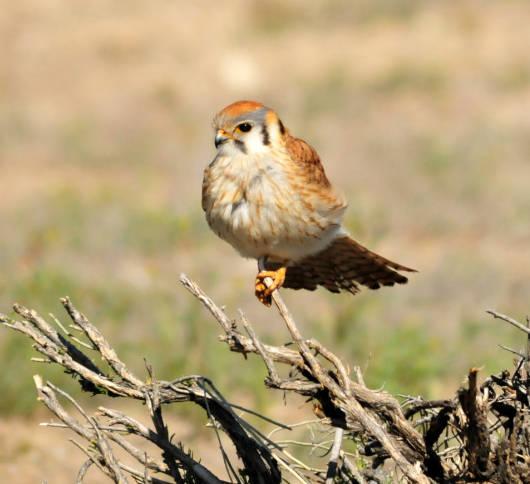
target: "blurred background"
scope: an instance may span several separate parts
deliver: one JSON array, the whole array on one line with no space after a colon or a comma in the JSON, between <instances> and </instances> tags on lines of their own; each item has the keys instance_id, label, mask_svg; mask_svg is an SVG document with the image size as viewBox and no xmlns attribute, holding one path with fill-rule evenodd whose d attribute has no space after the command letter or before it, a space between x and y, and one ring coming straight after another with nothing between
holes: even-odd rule
<instances>
[{"instance_id":1,"label":"blurred background","mask_svg":"<svg viewBox=\"0 0 530 484\"><path fill-rule=\"evenodd\" d=\"M256 99L275 109L292 132L308 141L320 152L329 176L350 200L345 223L357 239L387 257L419 269L407 286L351 296L283 291L303 333L317 338L353 364L360 365L370 386L439 399L451 395L471 366L483 367L483 375L509 366L512 357L496 345L521 346L520 334L484 314L489 307L522 319L529 313L530 277L530 6L523 0L436 2L408 0L251 1L71 0L0 0L0 311L7 313L15 301L66 321L58 299L66 294L112 340L124 360L142 376L146 357L159 377L168 379L192 372L213 378L226 397L293 423L302 407L283 407L281 397L263 389L264 366L254 357L244 363L217 341L218 328L195 299L178 284L178 273L185 272L232 315L242 307L265 342L282 344L288 337L276 313L260 305L252 294L256 262L243 260L208 229L200 207L202 171L214 155L211 117L225 105L240 99ZM0 442L0 474L12 475L24 462L29 483L48 475L54 482L70 482L82 456L63 458L75 452L59 430L37 428L38 422L49 417L37 405L31 375L39 371L78 397L76 384L56 369L29 362L31 347L23 337L0 329ZM204 432L202 416L184 416L175 411L175 423L187 440L207 443L212 430ZM102 403L93 397L87 405Z\"/></svg>"}]
</instances>

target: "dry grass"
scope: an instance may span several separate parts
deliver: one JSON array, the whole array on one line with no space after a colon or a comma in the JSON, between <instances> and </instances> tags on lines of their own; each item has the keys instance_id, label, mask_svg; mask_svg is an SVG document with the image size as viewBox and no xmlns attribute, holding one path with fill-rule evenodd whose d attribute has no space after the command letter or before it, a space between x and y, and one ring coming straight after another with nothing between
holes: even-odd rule
<instances>
[{"instance_id":1,"label":"dry grass","mask_svg":"<svg viewBox=\"0 0 530 484\"><path fill-rule=\"evenodd\" d=\"M495 349L495 342L519 346L513 334L484 317L489 306L521 318L528 312L530 260L530 162L530 116L530 30L526 27L530 9L526 1L457 2L371 1L294 2L234 0L226 3L162 1L69 1L3 0L0 15L0 159L2 198L0 205L0 307L4 312L14 300L35 305L42 312L58 310L58 297L68 294L116 341L122 340L122 354L133 366L142 367L141 355L148 355L163 377L189 370L215 376L238 362L218 349L213 328L207 326L197 305L176 286L178 272L186 271L220 302L242 307L273 341L282 341L281 325L251 295L255 263L243 260L208 231L199 208L201 172L214 153L210 120L216 110L237 98L256 98L277 109L293 132L309 140L318 149L331 176L349 197L348 226L362 242L421 271L406 287L351 297L314 293L284 293L289 306L310 331L349 360L362 365L371 385L442 398L455 388L469 366L484 365L489 372L507 366L510 356ZM1 384L8 390L0 408L5 415L29 412L35 407L27 349L15 336L0 333ZM267 400L250 369L264 373L258 362L233 380L219 382L226 394L235 386L265 407ZM417 354L415 368L407 364L411 351Z\"/></svg>"}]
</instances>

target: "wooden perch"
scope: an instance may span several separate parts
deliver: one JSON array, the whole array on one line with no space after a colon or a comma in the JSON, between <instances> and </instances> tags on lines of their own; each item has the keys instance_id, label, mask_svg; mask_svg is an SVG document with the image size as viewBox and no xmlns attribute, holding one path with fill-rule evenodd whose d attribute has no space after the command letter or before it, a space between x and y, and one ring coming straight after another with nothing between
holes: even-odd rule
<instances>
[{"instance_id":1,"label":"wooden perch","mask_svg":"<svg viewBox=\"0 0 530 484\"><path fill-rule=\"evenodd\" d=\"M181 275L181 282L207 309L222 329L221 341L232 351L261 358L268 373L265 383L269 388L300 394L312 405L318 422L333 435L328 442L291 442L329 452L327 466L315 469L292 455L285 440L273 440L272 435L291 428L229 402L209 379L195 375L164 381L155 379L150 368L144 380L130 371L101 332L66 298L60 300L74 325L84 336L85 342L74 336L56 319L58 330L36 312L19 305L13 306L20 319L14 320L0 314L0 321L6 327L24 334L43 357L39 361L57 364L78 380L83 391L107 395L110 403L113 398L135 399L145 403L151 423L149 427L126 414L104 406L91 416L70 395L38 375L34 378L39 400L60 420L47 425L72 429L80 440L72 441L87 457L79 471L76 482L83 482L90 468L97 468L113 482L184 483L278 483L282 481L309 483L364 482L530 482L530 360L530 335L528 327L506 316L490 312L495 317L524 332L527 341L526 350L509 350L517 355L514 369L490 376L479 386L477 369L470 370L467 385L452 398L432 401L409 397L400 402L389 393L368 388L358 367L354 367L355 380L350 377L349 367L335 354L315 339L304 337L277 290L272 297L294 346L272 346L261 341L249 320L241 313L234 320L185 275ZM190 402L201 407L216 433L223 432L232 443L237 453L237 460L228 456L219 437L219 458L227 471L221 477L197 460L180 444L172 442L163 414L164 405ZM263 419L276 428L267 437L239 414L241 410ZM148 441L158 454L149 456L131 442L130 435ZM352 458L343 448L343 442L353 440L359 453ZM117 448L124 451L136 465L132 465L117 457Z\"/></svg>"},{"instance_id":2,"label":"wooden perch","mask_svg":"<svg viewBox=\"0 0 530 484\"><path fill-rule=\"evenodd\" d=\"M367 388L358 368L356 381L350 379L346 365L334 354L317 341L303 338L294 320L277 291L273 293L273 300L298 351L285 347L269 346L259 341L249 323L244 317L240 318L248 336L239 331L236 321L232 320L187 276L181 274L181 282L194 296L198 298L220 324L224 332L221 338L234 352L258 354L262 359L268 371L267 386L286 391L293 391L318 402L317 407L333 424L349 432L349 436L367 442L365 448L376 466L390 459L410 482L458 482L462 480L483 480L501 472L492 461L491 440L492 435L502 443L496 449L508 449L505 434L498 435L502 420L498 413L501 407L506 414L510 408L514 417L516 413L527 423L519 425L528 432L528 397L523 410L518 402L511 400L500 405L498 391L509 381L519 381L519 390L528 396L529 380L524 368L530 368L528 353L518 362L513 375L505 371L499 376L492 376L479 390L477 386L477 369L470 370L468 389L460 389L454 399L429 401L410 399L401 404L388 393ZM280 379L276 364L289 365L297 376ZM528 328L506 316L490 312L528 334ZM519 437L519 449L523 448L524 462L529 462L529 448L521 433ZM524 467L512 460L512 475L525 476ZM498 460L497 465L509 467L506 459L502 465Z\"/></svg>"}]
</instances>

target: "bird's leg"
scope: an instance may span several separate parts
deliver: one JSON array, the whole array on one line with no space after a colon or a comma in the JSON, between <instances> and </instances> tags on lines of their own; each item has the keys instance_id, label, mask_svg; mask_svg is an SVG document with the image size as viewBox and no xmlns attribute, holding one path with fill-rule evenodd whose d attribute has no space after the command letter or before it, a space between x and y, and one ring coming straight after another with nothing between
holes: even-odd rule
<instances>
[{"instance_id":1,"label":"bird's leg","mask_svg":"<svg viewBox=\"0 0 530 484\"><path fill-rule=\"evenodd\" d=\"M283 266L274 271L270 270L264 270L264 261L260 261L259 266L260 272L257 274L255 284L255 294L259 301L265 305L270 307L272 300L272 294L274 291L282 286L285 280L286 272L286 267ZM265 278L271 278L273 281L269 288L265 283Z\"/></svg>"}]
</instances>

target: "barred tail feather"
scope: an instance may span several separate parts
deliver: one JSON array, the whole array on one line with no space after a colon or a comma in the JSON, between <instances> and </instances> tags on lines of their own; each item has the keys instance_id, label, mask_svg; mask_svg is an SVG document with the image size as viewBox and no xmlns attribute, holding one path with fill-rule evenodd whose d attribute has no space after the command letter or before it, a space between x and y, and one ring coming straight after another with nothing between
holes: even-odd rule
<instances>
[{"instance_id":1,"label":"barred tail feather","mask_svg":"<svg viewBox=\"0 0 530 484\"><path fill-rule=\"evenodd\" d=\"M415 270L391 261L371 251L347 236L341 236L336 239L325 249L319 253L307 257L288 267L283 287L295 289L302 289L315 290L319 285L334 293L345 291L355 294L359 291L359 284L366 286L371 289L377 289L383 286L392 286L396 284L404 284L409 280L397 271L416 272Z\"/></svg>"}]
</instances>

